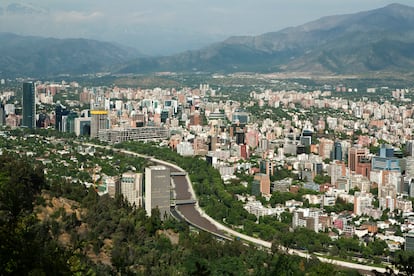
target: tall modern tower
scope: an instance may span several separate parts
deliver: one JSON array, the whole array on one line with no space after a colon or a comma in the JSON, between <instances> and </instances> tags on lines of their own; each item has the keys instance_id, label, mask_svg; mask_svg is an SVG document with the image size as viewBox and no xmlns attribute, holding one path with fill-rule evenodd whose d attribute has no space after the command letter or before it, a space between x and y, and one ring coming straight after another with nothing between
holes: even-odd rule
<instances>
[{"instance_id":1,"label":"tall modern tower","mask_svg":"<svg viewBox=\"0 0 414 276\"><path fill-rule=\"evenodd\" d=\"M0 126L6 125L5 124L6 120L6 116L4 104L2 103L0 103Z\"/></svg>"},{"instance_id":2,"label":"tall modern tower","mask_svg":"<svg viewBox=\"0 0 414 276\"><path fill-rule=\"evenodd\" d=\"M164 166L152 166L145 169L145 209L149 217L153 208L159 208L161 220L163 220L170 215L170 169Z\"/></svg>"},{"instance_id":3,"label":"tall modern tower","mask_svg":"<svg viewBox=\"0 0 414 276\"><path fill-rule=\"evenodd\" d=\"M22 110L23 119L22 122L22 126L30 128L35 128L36 124L36 113L35 92L35 87L33 82L27 82L23 83L23 89Z\"/></svg>"},{"instance_id":4,"label":"tall modern tower","mask_svg":"<svg viewBox=\"0 0 414 276\"><path fill-rule=\"evenodd\" d=\"M342 144L338 141L334 143L334 147L333 147L331 159L336 160L342 161Z\"/></svg>"},{"instance_id":5,"label":"tall modern tower","mask_svg":"<svg viewBox=\"0 0 414 276\"><path fill-rule=\"evenodd\" d=\"M64 116L68 115L69 111L67 110L65 106L63 106L59 101L56 103L55 110L55 129L61 132L65 132L66 128L66 127L63 121Z\"/></svg>"}]
</instances>

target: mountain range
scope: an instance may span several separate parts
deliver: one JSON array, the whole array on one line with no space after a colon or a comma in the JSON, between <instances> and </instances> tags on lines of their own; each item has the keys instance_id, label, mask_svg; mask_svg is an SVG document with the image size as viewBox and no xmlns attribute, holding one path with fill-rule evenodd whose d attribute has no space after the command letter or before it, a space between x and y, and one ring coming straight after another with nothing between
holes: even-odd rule
<instances>
[{"instance_id":1,"label":"mountain range","mask_svg":"<svg viewBox=\"0 0 414 276\"><path fill-rule=\"evenodd\" d=\"M372 71L403 71L410 70L414 64L414 14L414 8L398 4L393 4L382 8L354 14L325 17L306 24L256 36L231 37L224 41L196 51L188 51L174 56L155 58L141 58L123 67L121 72L169 71L187 71L191 70L232 72L237 71L334 73L338 74L347 73L360 73Z\"/></svg>"},{"instance_id":2,"label":"mountain range","mask_svg":"<svg viewBox=\"0 0 414 276\"><path fill-rule=\"evenodd\" d=\"M28 75L55 75L63 73L76 74L110 70L119 73L144 73L162 71L174 71L187 72L191 71L232 72L248 71L255 72L308 72L316 74L354 74L370 72L409 72L414 64L414 7L393 4L379 9L352 14L325 17L306 24L256 36L245 36L231 37L226 40L195 51L187 51L176 55L161 57L142 57L138 51L109 43L83 39L61 39L30 37L23 37L11 34L0 34L0 70L0 74Z\"/></svg>"},{"instance_id":3,"label":"mountain range","mask_svg":"<svg viewBox=\"0 0 414 276\"><path fill-rule=\"evenodd\" d=\"M114 66L123 62L127 62L142 55L136 50L111 43L85 39L60 39L29 36L21 36L9 33L0 33L0 76L23 76L38 77L55 76L61 74L81 74L97 72L108 71Z\"/></svg>"}]
</instances>

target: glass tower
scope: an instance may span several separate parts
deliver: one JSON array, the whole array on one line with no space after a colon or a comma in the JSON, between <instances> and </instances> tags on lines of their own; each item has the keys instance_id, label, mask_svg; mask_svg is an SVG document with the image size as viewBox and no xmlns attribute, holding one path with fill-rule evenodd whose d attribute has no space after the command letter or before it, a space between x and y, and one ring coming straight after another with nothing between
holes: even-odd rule
<instances>
[{"instance_id":1,"label":"glass tower","mask_svg":"<svg viewBox=\"0 0 414 276\"><path fill-rule=\"evenodd\" d=\"M35 128L36 124L36 113L35 92L35 87L33 82L27 82L23 83L23 89L22 110L23 119L22 122L22 126L29 128Z\"/></svg>"}]
</instances>

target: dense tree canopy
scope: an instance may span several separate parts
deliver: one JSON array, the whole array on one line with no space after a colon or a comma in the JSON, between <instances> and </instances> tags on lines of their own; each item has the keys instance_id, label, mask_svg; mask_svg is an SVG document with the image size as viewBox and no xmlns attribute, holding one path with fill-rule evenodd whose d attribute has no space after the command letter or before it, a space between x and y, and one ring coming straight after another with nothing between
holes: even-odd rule
<instances>
[{"instance_id":1,"label":"dense tree canopy","mask_svg":"<svg viewBox=\"0 0 414 276\"><path fill-rule=\"evenodd\" d=\"M150 218L142 208L134 209L121 197L98 196L92 188L88 190L79 184L73 183L53 183L53 187L47 187L41 168L34 166L28 162L5 156L0 156L0 194L1 202L0 217L1 221L0 230L1 245L0 250L0 271L5 275L112 275L118 273L140 275L302 275L306 270L316 273L325 267L329 266L329 271L335 271L331 265L321 265L318 261L305 263L301 258L276 252L270 253L245 245L240 241L218 241L209 234L202 232L198 233L189 231L188 225L171 219L163 222L159 217L159 211L154 209ZM66 202L71 207L55 209L51 215L39 219L38 212L53 207L56 202ZM275 229L285 230L284 225L275 223ZM172 240L170 235L178 237Z\"/></svg>"}]
</instances>

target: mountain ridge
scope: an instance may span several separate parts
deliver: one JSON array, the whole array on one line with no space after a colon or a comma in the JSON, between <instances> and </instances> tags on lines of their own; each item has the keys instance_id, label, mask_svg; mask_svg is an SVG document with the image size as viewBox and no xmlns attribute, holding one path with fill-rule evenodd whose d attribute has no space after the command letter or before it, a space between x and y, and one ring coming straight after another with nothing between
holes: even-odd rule
<instances>
[{"instance_id":1,"label":"mountain ridge","mask_svg":"<svg viewBox=\"0 0 414 276\"><path fill-rule=\"evenodd\" d=\"M371 72L409 72L414 64L414 55L410 49L414 49L414 7L397 4L392 4L381 8L349 14L327 16L304 24L254 36L232 36L221 42L215 43L197 50L186 51L172 56L146 57L135 50L117 44L88 39L61 39L19 35L8 33L0 33L0 65L0 74L8 76L46 76L64 74L82 74L106 71L116 73L147 73L164 71L183 72L203 71L228 73L246 71L262 73L277 72L303 72L315 74L357 74Z\"/></svg>"},{"instance_id":2,"label":"mountain ridge","mask_svg":"<svg viewBox=\"0 0 414 276\"><path fill-rule=\"evenodd\" d=\"M400 71L409 70L411 65L414 61L411 54L407 50L408 45L414 44L414 7L397 4L392 4L378 9L350 14L329 16L294 27L289 27L276 32L265 33L257 36L233 36L223 41L195 51L189 51L173 56L148 59L139 59L119 69L120 72L181 71L219 71L232 72L237 71L284 72L301 71L338 74L347 73L360 73L368 71ZM393 63L393 59L401 61L406 58L411 59L398 66ZM393 42L398 46L399 52L394 49Z\"/></svg>"},{"instance_id":3,"label":"mountain ridge","mask_svg":"<svg viewBox=\"0 0 414 276\"><path fill-rule=\"evenodd\" d=\"M53 76L61 74L82 74L98 72L110 70L113 65L122 63L141 56L139 52L131 48L117 45L112 43L82 38L75 38L61 39L48 37L28 36L22 36L11 33L0 33L0 65L0 74L7 76L31 76L35 77L44 76Z\"/></svg>"}]
</instances>

